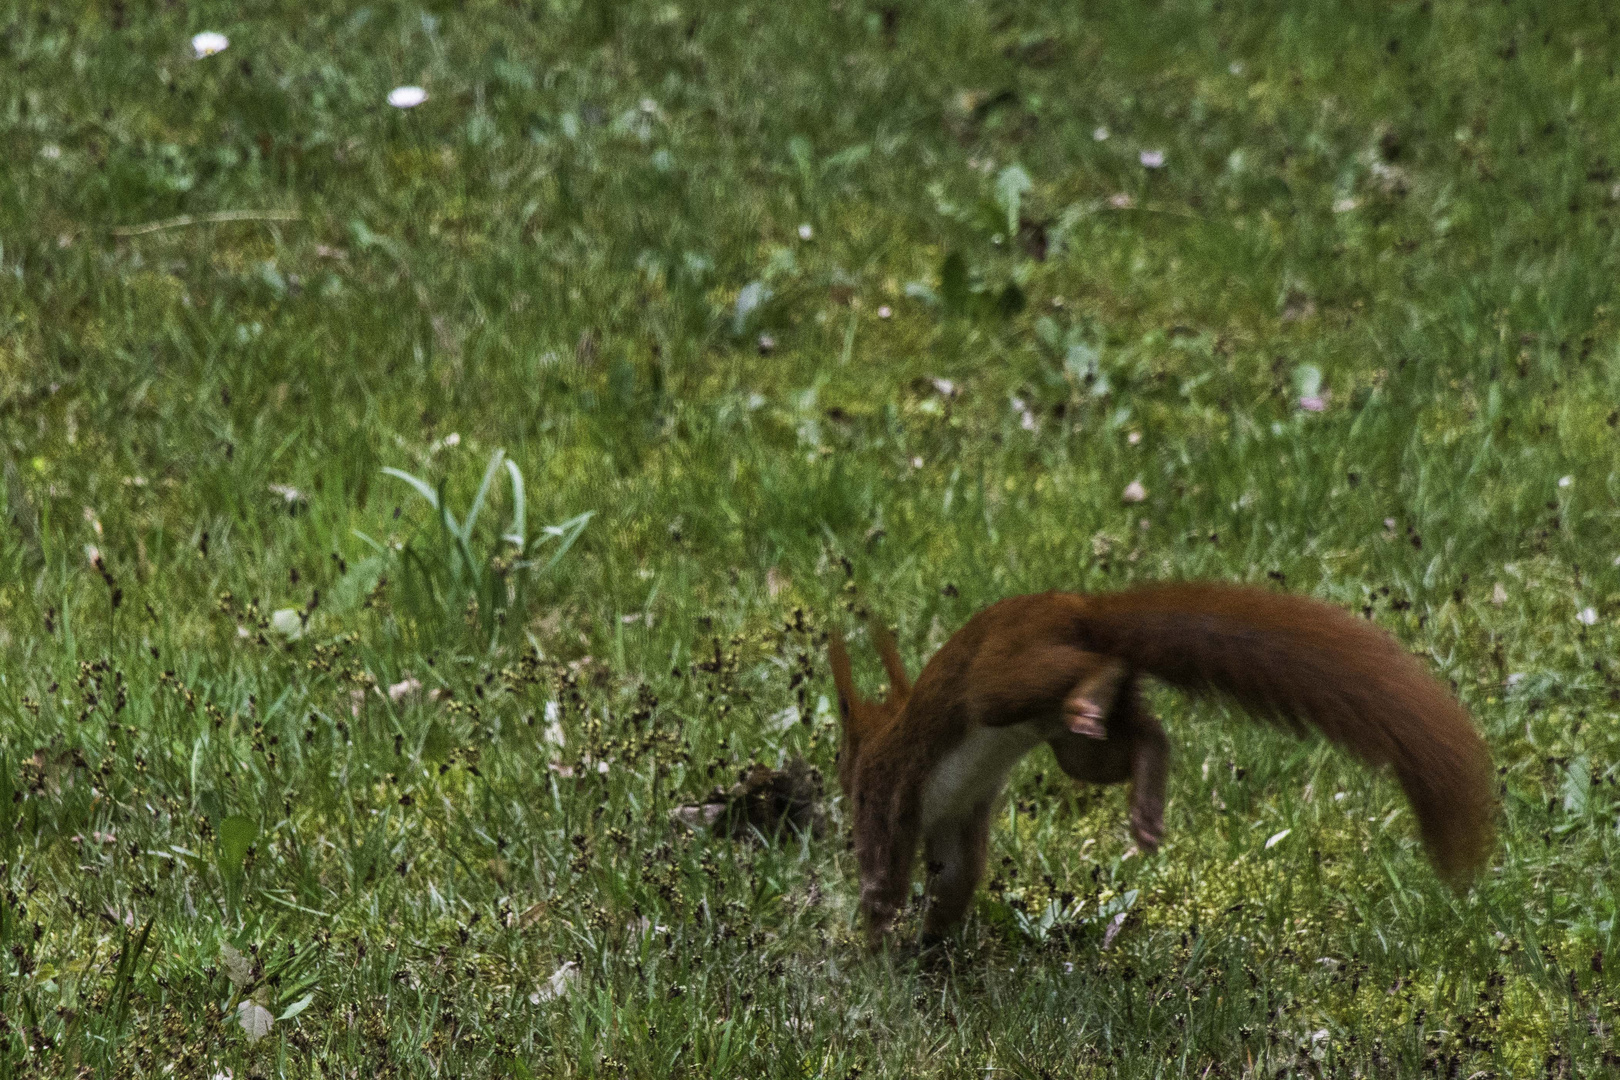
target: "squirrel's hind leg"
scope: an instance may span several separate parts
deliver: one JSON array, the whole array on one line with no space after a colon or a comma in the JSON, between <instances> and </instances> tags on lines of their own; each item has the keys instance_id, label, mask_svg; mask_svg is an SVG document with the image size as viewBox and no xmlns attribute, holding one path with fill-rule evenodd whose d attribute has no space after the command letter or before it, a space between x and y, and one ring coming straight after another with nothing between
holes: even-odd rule
<instances>
[{"instance_id":1,"label":"squirrel's hind leg","mask_svg":"<svg viewBox=\"0 0 1620 1080\"><path fill-rule=\"evenodd\" d=\"M1099 739L1065 730L1048 741L1061 769L1076 781L1103 784L1131 781L1132 789L1129 822L1133 837L1144 850L1155 851L1162 841L1166 783L1168 774L1169 741L1157 718L1143 706L1137 686L1133 681L1122 688L1106 721L1106 738Z\"/></svg>"}]
</instances>

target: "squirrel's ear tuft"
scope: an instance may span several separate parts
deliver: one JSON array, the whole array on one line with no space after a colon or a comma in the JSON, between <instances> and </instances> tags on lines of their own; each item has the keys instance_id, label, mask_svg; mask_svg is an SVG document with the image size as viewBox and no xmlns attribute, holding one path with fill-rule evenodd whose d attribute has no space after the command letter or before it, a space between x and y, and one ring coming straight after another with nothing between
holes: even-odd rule
<instances>
[{"instance_id":1,"label":"squirrel's ear tuft","mask_svg":"<svg viewBox=\"0 0 1620 1080\"><path fill-rule=\"evenodd\" d=\"M903 661L900 656L893 635L887 628L876 624L871 631L882 662L889 677L891 689L890 700L904 700L911 692L912 684Z\"/></svg>"},{"instance_id":2,"label":"squirrel's ear tuft","mask_svg":"<svg viewBox=\"0 0 1620 1080\"><path fill-rule=\"evenodd\" d=\"M856 699L849 656L841 637L834 636L829 639L828 646L829 662L836 690L841 721L846 733L848 732Z\"/></svg>"}]
</instances>

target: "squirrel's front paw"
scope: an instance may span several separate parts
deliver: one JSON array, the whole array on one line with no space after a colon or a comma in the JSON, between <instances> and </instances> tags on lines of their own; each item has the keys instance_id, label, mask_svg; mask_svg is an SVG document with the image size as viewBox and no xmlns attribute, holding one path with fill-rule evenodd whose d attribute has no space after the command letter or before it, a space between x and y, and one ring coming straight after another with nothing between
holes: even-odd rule
<instances>
[{"instance_id":1,"label":"squirrel's front paw","mask_svg":"<svg viewBox=\"0 0 1620 1080\"><path fill-rule=\"evenodd\" d=\"M868 903L862 905L868 947L875 952L881 950L891 936L891 932L898 915L898 910L892 905L884 903Z\"/></svg>"},{"instance_id":2,"label":"squirrel's front paw","mask_svg":"<svg viewBox=\"0 0 1620 1080\"><path fill-rule=\"evenodd\" d=\"M1156 851L1162 842L1164 829L1161 813L1141 808L1133 808L1130 814L1130 828L1133 836L1141 848L1147 852Z\"/></svg>"}]
</instances>

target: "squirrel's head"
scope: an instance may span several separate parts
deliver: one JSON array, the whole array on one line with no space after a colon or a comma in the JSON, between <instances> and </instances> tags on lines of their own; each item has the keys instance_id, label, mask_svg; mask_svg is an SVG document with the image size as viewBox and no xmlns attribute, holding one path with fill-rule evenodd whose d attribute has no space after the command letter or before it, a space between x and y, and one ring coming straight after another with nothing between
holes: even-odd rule
<instances>
[{"instance_id":1,"label":"squirrel's head","mask_svg":"<svg viewBox=\"0 0 1620 1080\"><path fill-rule=\"evenodd\" d=\"M881 700L864 698L855 691L850 659L841 636L832 636L828 643L829 661L836 689L842 730L838 761L840 781L846 794L851 794L853 768L863 742L873 734L886 728L903 712L911 693L912 684L897 650L893 636L885 629L875 626L871 630L872 639L889 677L889 693Z\"/></svg>"}]
</instances>

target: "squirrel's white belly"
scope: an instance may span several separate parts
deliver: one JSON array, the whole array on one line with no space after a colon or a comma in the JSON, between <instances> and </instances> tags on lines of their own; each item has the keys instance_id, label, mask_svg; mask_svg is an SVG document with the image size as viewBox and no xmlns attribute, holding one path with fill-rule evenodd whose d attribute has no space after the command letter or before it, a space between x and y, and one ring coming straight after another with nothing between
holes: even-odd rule
<instances>
[{"instance_id":1,"label":"squirrel's white belly","mask_svg":"<svg viewBox=\"0 0 1620 1080\"><path fill-rule=\"evenodd\" d=\"M922 796L921 823L924 834L932 832L937 825L967 819L975 809L998 796L1013 765L1049 735L1040 724L1026 722L1002 727L974 725L965 739L948 753L935 767L925 783Z\"/></svg>"}]
</instances>

